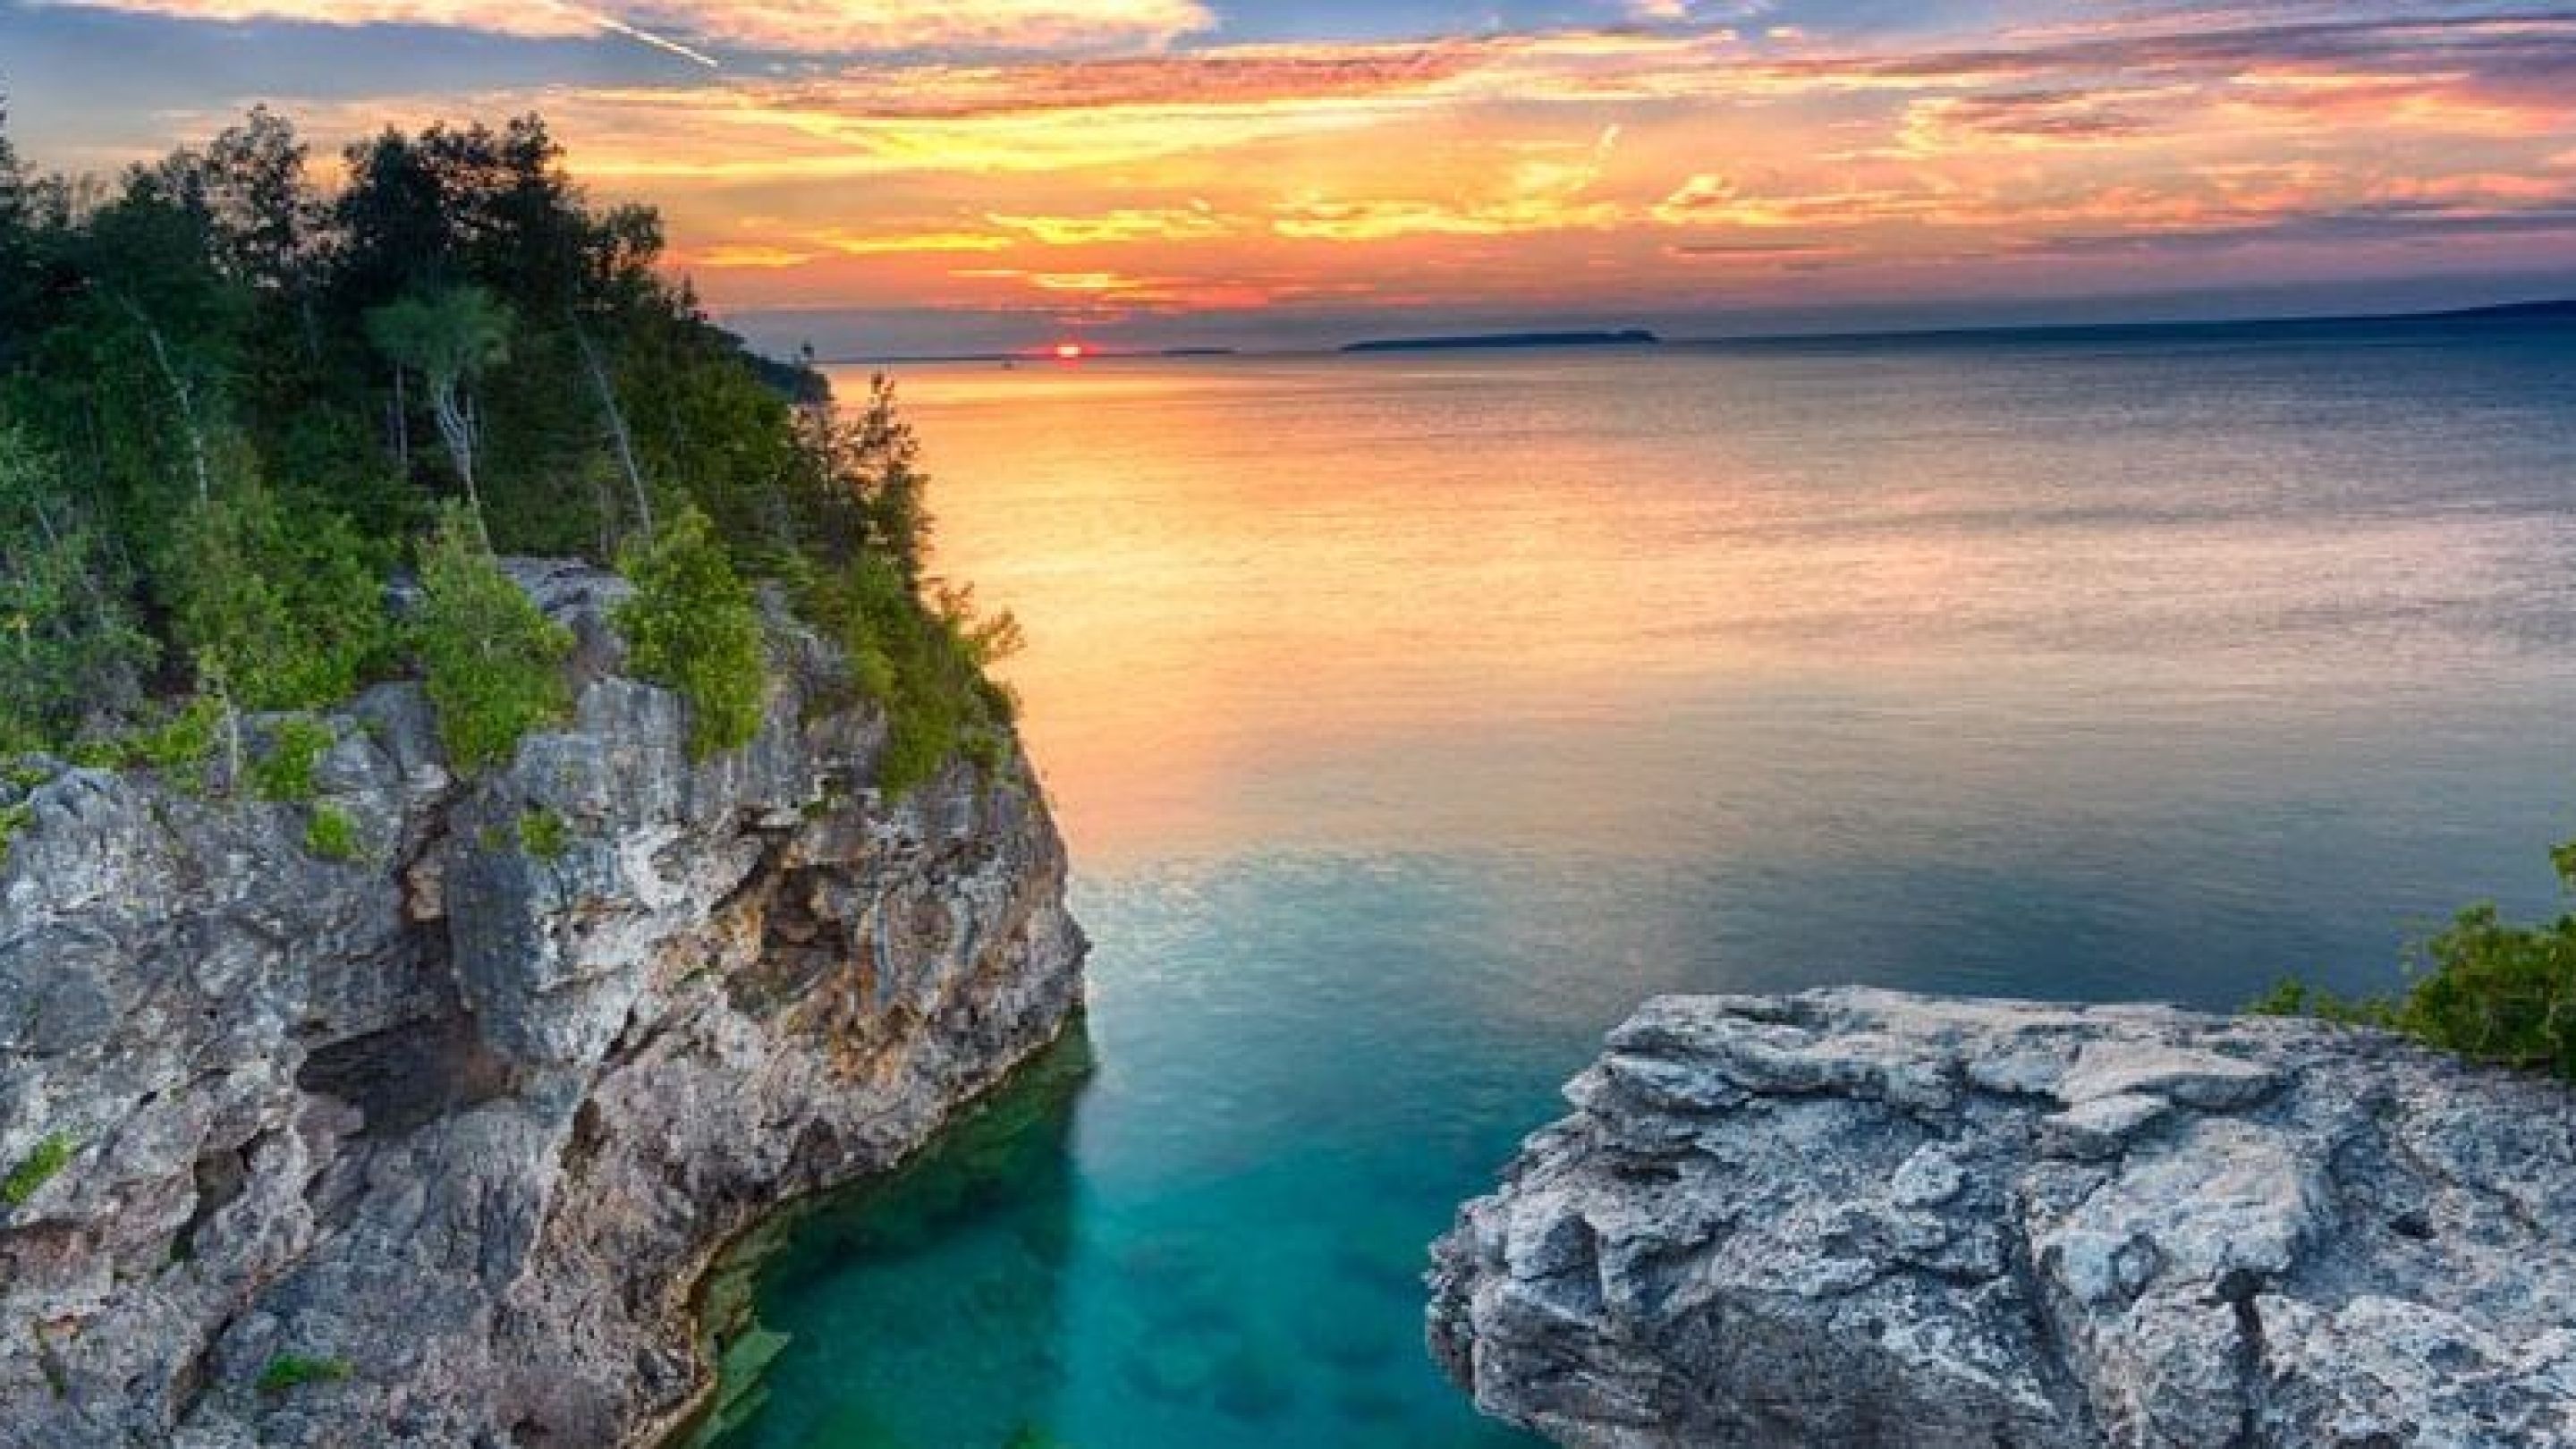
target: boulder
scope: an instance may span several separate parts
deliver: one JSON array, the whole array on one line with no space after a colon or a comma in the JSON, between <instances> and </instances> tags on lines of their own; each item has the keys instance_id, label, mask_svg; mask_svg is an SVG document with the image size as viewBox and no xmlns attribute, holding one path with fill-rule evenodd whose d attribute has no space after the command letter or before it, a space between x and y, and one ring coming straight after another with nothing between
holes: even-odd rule
<instances>
[{"instance_id":1,"label":"boulder","mask_svg":"<svg viewBox=\"0 0 2576 1449\"><path fill-rule=\"evenodd\" d=\"M1569 1445L1622 1449L1747 1446L2201 1449L2471 1449L2576 1444L2576 1096L2554 1082L2465 1065L2382 1034L2310 1022L2199 1015L2157 1007L1978 1002L1846 989L1781 998L1663 998L1646 1004L1567 1090L1575 1114L1529 1138L1495 1194L1470 1202L1434 1249L1428 1336L1434 1356L1485 1412Z\"/></svg>"}]
</instances>

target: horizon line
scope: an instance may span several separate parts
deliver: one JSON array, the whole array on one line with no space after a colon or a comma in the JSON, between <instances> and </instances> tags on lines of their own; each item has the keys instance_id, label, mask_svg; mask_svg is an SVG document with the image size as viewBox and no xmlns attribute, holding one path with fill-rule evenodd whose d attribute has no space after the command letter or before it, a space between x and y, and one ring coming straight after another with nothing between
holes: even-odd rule
<instances>
[{"instance_id":1,"label":"horizon line","mask_svg":"<svg viewBox=\"0 0 2576 1449\"><path fill-rule=\"evenodd\" d=\"M2295 312L2218 317L2015 323L1908 325L1808 331L1775 330L1656 338L1654 347L1694 347L1991 336L2030 336L2183 330L2212 330L2270 325L2355 325L2480 320L2576 321L2576 291L2474 306L2372 311ZM1297 346L1211 345L1121 348L1087 345L1078 359L1059 357L1056 342L1036 343L1024 349L939 353L862 354L775 358L823 367L1028 361L1066 364L1108 360L1183 360L1221 357L1300 358L1352 356L1351 349L1371 342L1468 341L1496 340L1495 350L1510 350L1508 339L1569 329L1552 325L1545 328L1483 330L1446 337L1355 338L1336 343ZM1640 322L1570 329L1601 333L1653 330ZM1586 343L1569 343L1523 350L1587 351ZM1607 350L1634 351L1637 344L1592 344Z\"/></svg>"}]
</instances>

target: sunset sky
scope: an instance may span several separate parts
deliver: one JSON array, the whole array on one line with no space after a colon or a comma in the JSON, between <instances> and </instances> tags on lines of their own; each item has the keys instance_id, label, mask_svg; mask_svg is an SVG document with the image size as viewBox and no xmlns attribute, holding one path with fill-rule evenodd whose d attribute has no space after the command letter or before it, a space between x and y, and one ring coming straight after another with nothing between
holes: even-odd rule
<instances>
[{"instance_id":1,"label":"sunset sky","mask_svg":"<svg viewBox=\"0 0 2576 1449\"><path fill-rule=\"evenodd\" d=\"M765 341L868 354L1022 347L1073 334L1107 345L1316 343L1379 331L1550 322L1653 325L1686 334L1813 326L2453 304L2576 290L2576 5L2014 0L1929 7L1892 0L1328 0L593 0L0 0L0 70L21 147L46 166L101 170L208 134L257 99L289 111L326 152L376 125L542 110L600 196L658 201L682 265L713 304Z\"/></svg>"}]
</instances>

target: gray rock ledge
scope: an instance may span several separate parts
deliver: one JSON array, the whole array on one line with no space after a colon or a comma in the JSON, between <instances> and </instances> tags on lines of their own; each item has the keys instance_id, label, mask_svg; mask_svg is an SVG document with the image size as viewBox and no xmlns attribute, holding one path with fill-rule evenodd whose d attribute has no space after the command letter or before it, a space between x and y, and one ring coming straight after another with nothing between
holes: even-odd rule
<instances>
[{"instance_id":1,"label":"gray rock ledge","mask_svg":"<svg viewBox=\"0 0 2576 1449\"><path fill-rule=\"evenodd\" d=\"M1566 1091L1576 1113L1528 1139L1497 1193L1470 1203L1432 1253L1429 1346L1484 1412L1574 1446L1907 1446L2170 1446L2174 1449L2475 1449L2576 1444L2576 1095L2551 1082L2466 1066L2383 1035L2302 1022L2214 1017L2152 1007L1973 1002L1850 989L1782 998L1663 998L1644 1005Z\"/></svg>"}]
</instances>

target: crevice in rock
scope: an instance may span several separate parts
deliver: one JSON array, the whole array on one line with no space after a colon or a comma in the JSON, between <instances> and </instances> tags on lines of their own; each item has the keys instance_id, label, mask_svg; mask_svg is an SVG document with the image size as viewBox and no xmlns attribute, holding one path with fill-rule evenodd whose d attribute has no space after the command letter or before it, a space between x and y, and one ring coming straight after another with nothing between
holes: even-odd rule
<instances>
[{"instance_id":1,"label":"crevice in rock","mask_svg":"<svg viewBox=\"0 0 2576 1449\"><path fill-rule=\"evenodd\" d=\"M2031 1207L2016 1196L2008 1205L2003 1237L2005 1276L2012 1280L2021 1303L2027 1305L2029 1341L2037 1356L2031 1367L2051 1402L2062 1407L2083 1433L2082 1442L2102 1442L2092 1400L2072 1359L2058 1309L2058 1295L2039 1268L2026 1227Z\"/></svg>"},{"instance_id":2,"label":"crevice in rock","mask_svg":"<svg viewBox=\"0 0 2576 1449\"><path fill-rule=\"evenodd\" d=\"M841 870L836 866L805 866L768 872L768 893L763 903L759 956L726 982L732 1004L757 1018L764 1018L786 1004L804 999L822 982L855 958L863 975L869 971L866 952L852 950L845 923L835 918L822 904L825 893Z\"/></svg>"},{"instance_id":3,"label":"crevice in rock","mask_svg":"<svg viewBox=\"0 0 2576 1449\"><path fill-rule=\"evenodd\" d=\"M197 1235L211 1218L242 1196L249 1180L249 1159L268 1134L262 1133L233 1148L213 1148L198 1155L192 1168L197 1201L189 1219L173 1237L169 1252L173 1261L183 1261L194 1256Z\"/></svg>"},{"instance_id":4,"label":"crevice in rock","mask_svg":"<svg viewBox=\"0 0 2576 1449\"><path fill-rule=\"evenodd\" d=\"M745 825L742 832L745 836L760 841L760 857L737 883L719 898L709 912L710 919L722 919L733 914L747 903L769 889L783 873L784 857L793 840L795 832L788 830L763 830L755 826Z\"/></svg>"},{"instance_id":5,"label":"crevice in rock","mask_svg":"<svg viewBox=\"0 0 2576 1449\"><path fill-rule=\"evenodd\" d=\"M297 1084L306 1091L337 1098L358 1108L365 1117L360 1139L401 1136L439 1118L508 1095L517 1085L517 1070L483 1040L471 1015L460 1013L357 1037L315 1049L296 1074Z\"/></svg>"},{"instance_id":6,"label":"crevice in rock","mask_svg":"<svg viewBox=\"0 0 2576 1449\"><path fill-rule=\"evenodd\" d=\"M2264 1407L2268 1397L2264 1371L2265 1335L2258 1300L2267 1283L2263 1275L2240 1267L2224 1274L2216 1288L2216 1297L2231 1307L2237 1329L2234 1362L2239 1408L2239 1428L2229 1449L2260 1449L2266 1444Z\"/></svg>"}]
</instances>

